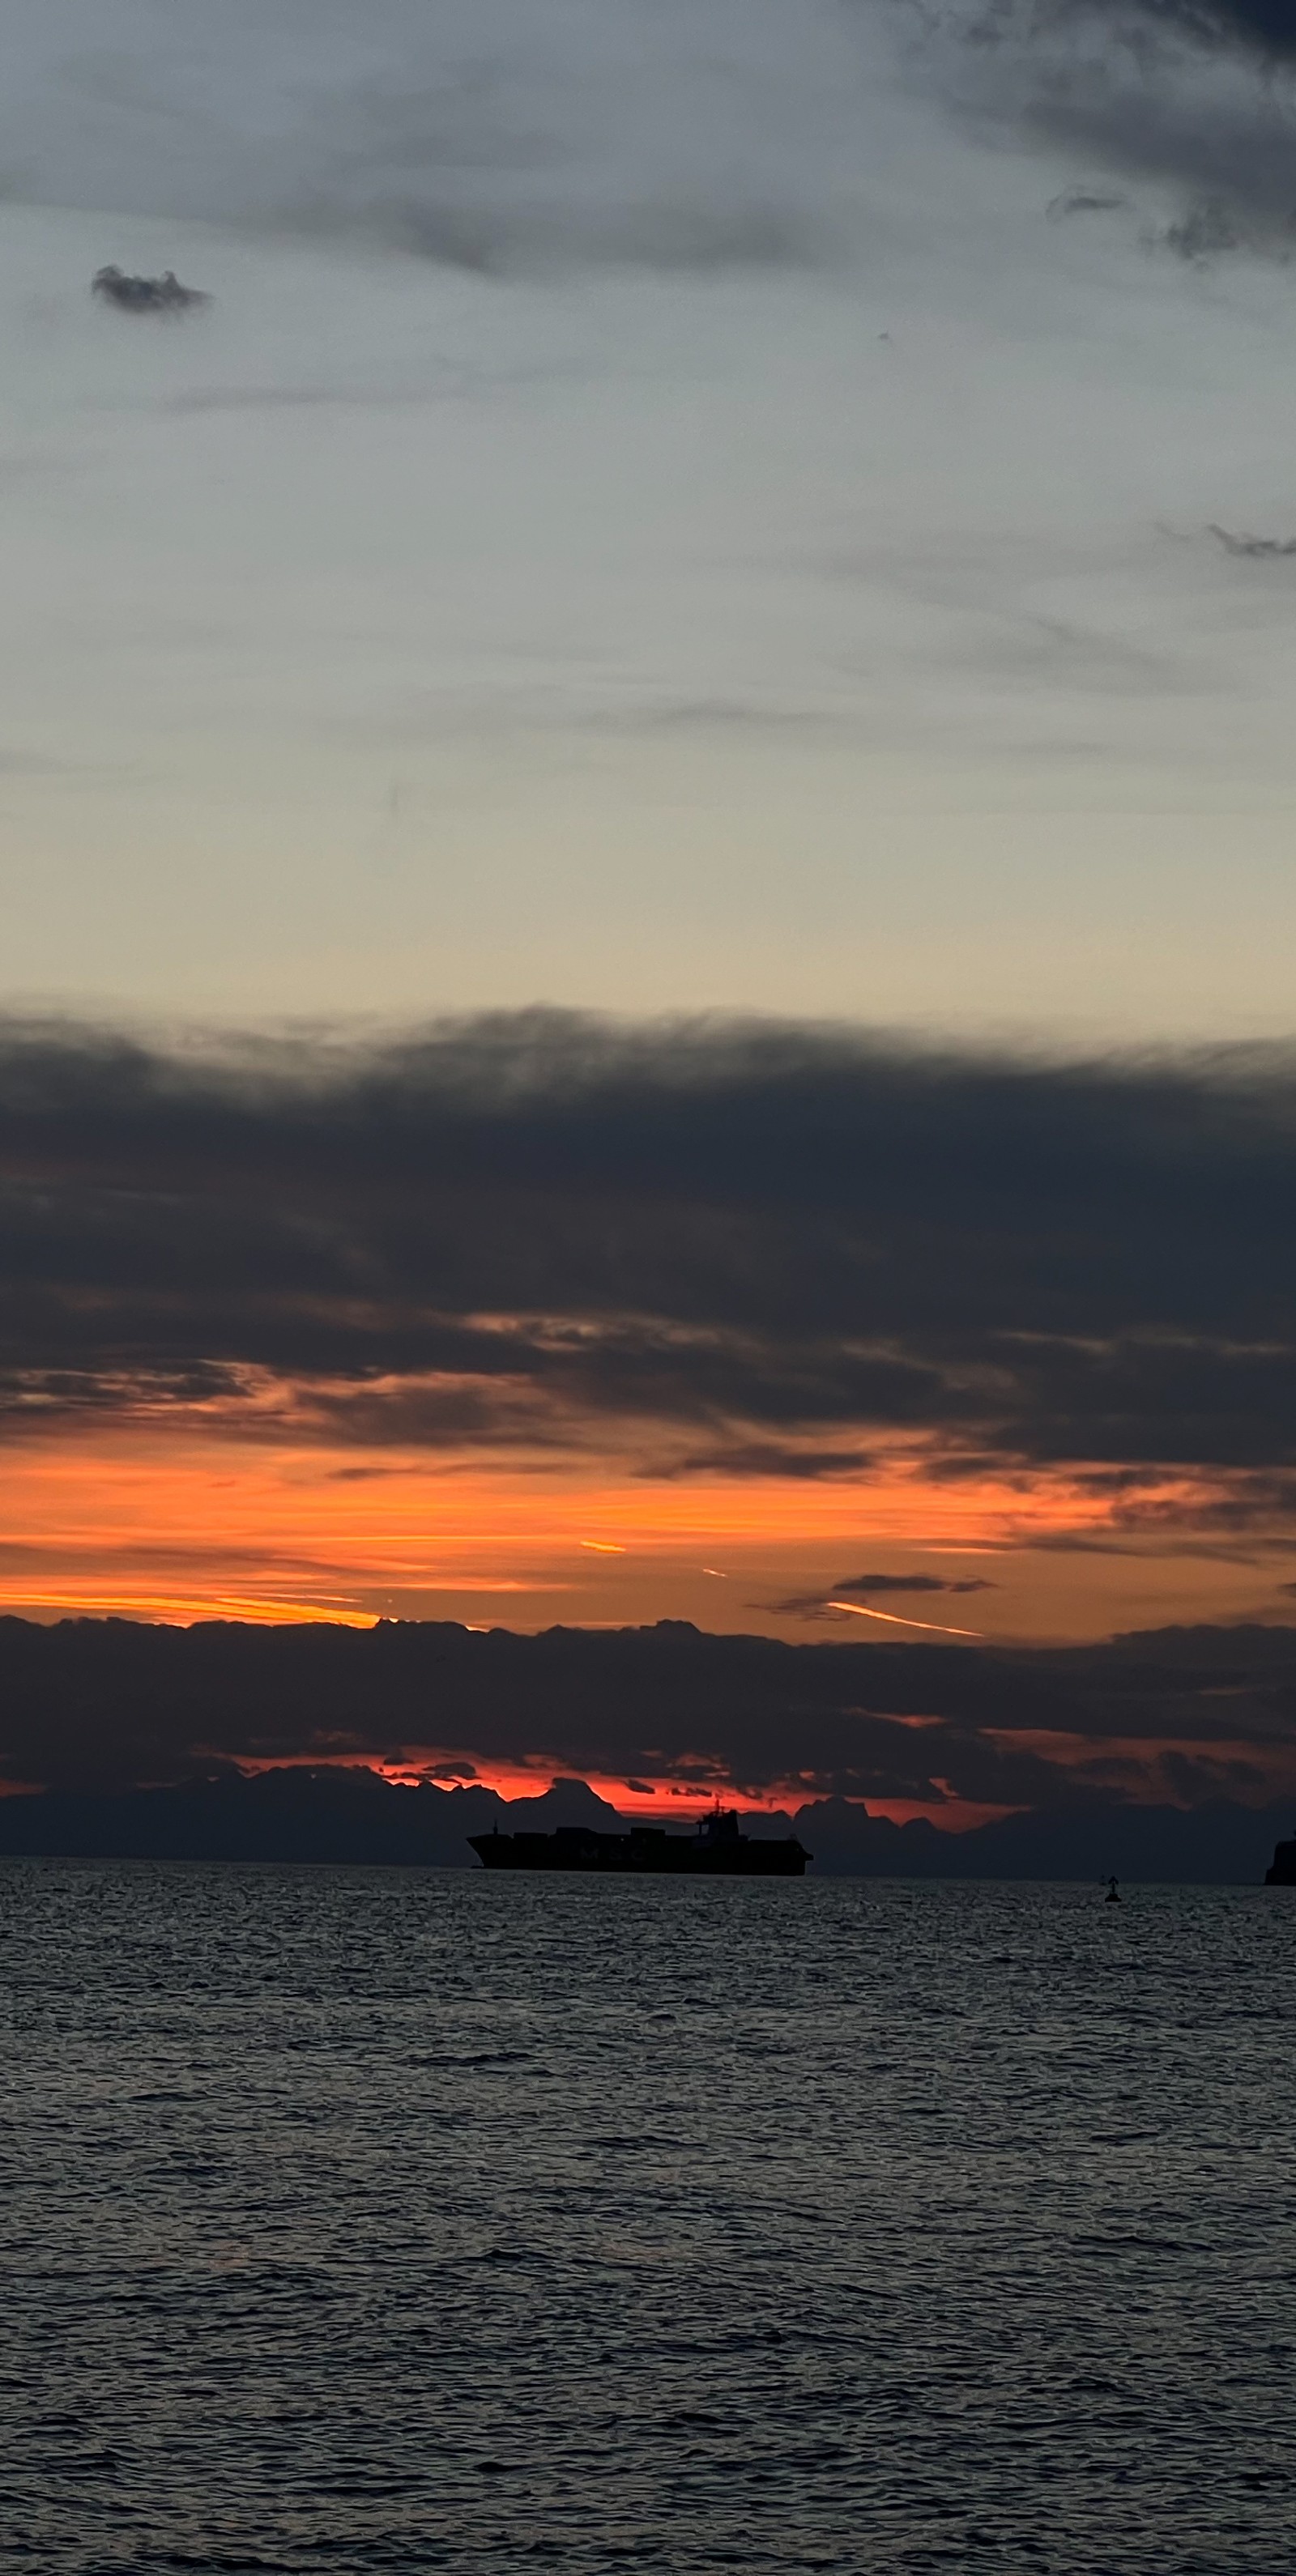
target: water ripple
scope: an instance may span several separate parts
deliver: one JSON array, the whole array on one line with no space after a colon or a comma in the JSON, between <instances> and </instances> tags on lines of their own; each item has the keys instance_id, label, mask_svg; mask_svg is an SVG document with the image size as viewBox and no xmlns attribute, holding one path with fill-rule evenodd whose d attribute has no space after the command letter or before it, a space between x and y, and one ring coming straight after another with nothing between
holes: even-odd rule
<instances>
[{"instance_id":1,"label":"water ripple","mask_svg":"<svg viewBox=\"0 0 1296 2576\"><path fill-rule=\"evenodd\" d=\"M53 2576L411 2576L426 2570L827 2570L1030 2569L1061 2576L1273 2576L1284 2555L1296 2348L1288 2330L1296 2255L1296 2177L1288 2078L1296 2003L1296 1903L1263 1891L1133 1890L1117 1913L1089 1889L523 1880L483 1875L10 1864L0 1870L0 1958L10 2080L0 2133L1 2407L7 2434L0 2500L10 2564Z\"/></svg>"}]
</instances>

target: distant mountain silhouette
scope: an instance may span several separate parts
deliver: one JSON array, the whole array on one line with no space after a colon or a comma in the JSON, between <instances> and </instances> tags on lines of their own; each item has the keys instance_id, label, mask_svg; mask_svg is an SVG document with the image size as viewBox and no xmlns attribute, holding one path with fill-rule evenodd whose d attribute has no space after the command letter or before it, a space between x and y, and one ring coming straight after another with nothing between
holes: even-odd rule
<instances>
[{"instance_id":1,"label":"distant mountain silhouette","mask_svg":"<svg viewBox=\"0 0 1296 2576\"><path fill-rule=\"evenodd\" d=\"M206 1622L184 1629L113 1618L33 1622L0 1616L0 1851L471 1866L468 1837L492 1827L615 1822L586 1779L684 1779L756 1795L794 1773L807 1784L807 1804L752 1830L799 1834L819 1872L1260 1880L1291 1813L1236 1802L1237 1787L1262 1794L1296 1701L1296 1628L1286 1623L1160 1629L1076 1647L1040 1649L715 1635L676 1620L620 1631L477 1632L454 1622L381 1622L371 1629ZM961 1837L867 1815L865 1801L939 1802L946 1782L962 1801L1016 1812ZM546 1797L505 1803L482 1785L475 1769L532 1762L562 1774ZM1045 1755L1050 1741L1103 1757L1120 1744L1128 1795L1120 1800L1087 1787L1085 1769ZM456 1748L426 1786L395 1788L372 1768L408 1747ZM655 1812L676 1825L679 1807L662 1793Z\"/></svg>"},{"instance_id":2,"label":"distant mountain silhouette","mask_svg":"<svg viewBox=\"0 0 1296 2576\"><path fill-rule=\"evenodd\" d=\"M545 1795L508 1802L481 1785L401 1787L362 1767L290 1767L245 1777L229 1773L198 1783L101 1795L57 1792L0 1799L0 1856L475 1868L468 1837L493 1829L550 1832L560 1825L589 1822L604 1832L628 1829L629 1821L580 1780L559 1780ZM920 1820L899 1826L839 1797L805 1805L795 1812L743 1817L744 1832L777 1837L794 1831L813 1854L812 1875L1097 1880L1112 1869L1126 1880L1260 1884L1277 1837L1290 1826L1290 1803L1257 1811L1222 1802L1195 1810L1097 1806L1083 1813L1023 1815L955 1836Z\"/></svg>"},{"instance_id":3,"label":"distant mountain silhouette","mask_svg":"<svg viewBox=\"0 0 1296 2576\"><path fill-rule=\"evenodd\" d=\"M1261 1884L1278 1833L1290 1830L1291 1800L1259 1809L1219 1800L1190 1810L1097 1802L1080 1808L1028 1812L954 1836L921 1819L899 1827L884 1819L865 1817L857 1805L837 1798L799 1809L794 1829L814 1853L817 1873L1095 1881L1114 1872L1123 1880L1172 1883Z\"/></svg>"},{"instance_id":4,"label":"distant mountain silhouette","mask_svg":"<svg viewBox=\"0 0 1296 2576\"><path fill-rule=\"evenodd\" d=\"M542 1796L507 1803L482 1786L449 1788L395 1785L368 1768L293 1766L244 1777L231 1772L205 1782L105 1795L56 1793L0 1799L0 1855L303 1862L417 1866L475 1866L467 1839L494 1826L547 1832L562 1824L591 1822L603 1830L618 1830L622 1819L582 1781L559 1781Z\"/></svg>"}]
</instances>

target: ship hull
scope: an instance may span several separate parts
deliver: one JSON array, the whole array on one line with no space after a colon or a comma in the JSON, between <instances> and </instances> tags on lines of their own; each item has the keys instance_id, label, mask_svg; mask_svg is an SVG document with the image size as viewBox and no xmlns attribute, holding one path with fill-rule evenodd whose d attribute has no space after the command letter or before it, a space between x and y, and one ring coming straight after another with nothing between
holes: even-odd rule
<instances>
[{"instance_id":1,"label":"ship hull","mask_svg":"<svg viewBox=\"0 0 1296 2576\"><path fill-rule=\"evenodd\" d=\"M796 1840L737 1840L709 1842L661 1833L621 1835L561 1832L557 1834L490 1834L471 1838L471 1845L487 1869L574 1871L599 1874L649 1874L802 1877L810 1856Z\"/></svg>"}]
</instances>

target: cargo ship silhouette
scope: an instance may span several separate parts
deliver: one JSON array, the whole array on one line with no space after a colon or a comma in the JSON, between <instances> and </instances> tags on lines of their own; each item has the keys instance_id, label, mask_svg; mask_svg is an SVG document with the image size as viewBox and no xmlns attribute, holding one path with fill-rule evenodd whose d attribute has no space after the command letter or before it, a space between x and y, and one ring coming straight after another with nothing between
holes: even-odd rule
<instances>
[{"instance_id":1,"label":"cargo ship silhouette","mask_svg":"<svg viewBox=\"0 0 1296 2576\"><path fill-rule=\"evenodd\" d=\"M752 1839L740 1833L737 1811L717 1809L703 1820L694 1836L674 1835L661 1826L633 1826L624 1834L601 1832L582 1825L562 1827L550 1834L492 1832L468 1838L487 1869L561 1870L645 1874L685 1874L802 1876L811 1856L796 1838Z\"/></svg>"}]
</instances>

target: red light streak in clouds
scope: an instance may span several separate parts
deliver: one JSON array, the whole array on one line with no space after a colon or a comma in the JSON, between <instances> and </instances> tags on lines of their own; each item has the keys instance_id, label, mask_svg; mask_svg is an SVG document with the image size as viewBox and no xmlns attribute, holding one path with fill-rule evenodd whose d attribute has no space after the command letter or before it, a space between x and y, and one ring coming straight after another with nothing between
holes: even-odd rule
<instances>
[{"instance_id":1,"label":"red light streak in clouds","mask_svg":"<svg viewBox=\"0 0 1296 2576\"><path fill-rule=\"evenodd\" d=\"M718 1802L750 1818L791 1813L824 1793L814 1784L793 1779L761 1799L719 1780L704 1790L695 1783L664 1778L653 1785L627 1782L623 1776L586 1769L580 1776L586 1787L622 1815L638 1817L677 1831L709 1813ZM239 1762L238 1768L248 1774L276 1769L370 1769L397 1785L427 1783L446 1789L470 1786L489 1790L508 1802L536 1799L572 1775L543 1763L532 1766L494 1761L455 1763L432 1752L411 1751L404 1757L359 1764L354 1756L303 1755L292 1760ZM943 1830L961 1833L1018 1811L1009 1806L963 1800L951 1789L939 1800L870 1798L853 1802L874 1817L900 1824L924 1818Z\"/></svg>"}]
</instances>

